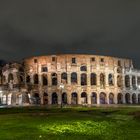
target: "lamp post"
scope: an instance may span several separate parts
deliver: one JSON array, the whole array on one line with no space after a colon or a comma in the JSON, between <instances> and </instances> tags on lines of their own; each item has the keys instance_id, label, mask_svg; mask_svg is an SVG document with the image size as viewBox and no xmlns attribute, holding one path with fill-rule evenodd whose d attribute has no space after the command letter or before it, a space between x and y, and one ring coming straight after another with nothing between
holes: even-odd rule
<instances>
[{"instance_id":1,"label":"lamp post","mask_svg":"<svg viewBox=\"0 0 140 140\"><path fill-rule=\"evenodd\" d=\"M62 98L63 91L64 87L65 87L63 83L62 84L61 82L59 87L61 91L61 109L63 107Z\"/></svg>"}]
</instances>

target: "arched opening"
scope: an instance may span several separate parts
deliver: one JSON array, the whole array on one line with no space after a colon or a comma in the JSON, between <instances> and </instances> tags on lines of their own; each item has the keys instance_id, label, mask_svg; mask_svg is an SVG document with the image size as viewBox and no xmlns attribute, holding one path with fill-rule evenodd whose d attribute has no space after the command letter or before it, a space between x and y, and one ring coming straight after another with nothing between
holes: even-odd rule
<instances>
[{"instance_id":1,"label":"arched opening","mask_svg":"<svg viewBox=\"0 0 140 140\"><path fill-rule=\"evenodd\" d=\"M14 79L13 74L11 72L8 77L8 82L15 80Z\"/></svg>"},{"instance_id":2,"label":"arched opening","mask_svg":"<svg viewBox=\"0 0 140 140\"><path fill-rule=\"evenodd\" d=\"M91 104L97 104L97 95L94 91L91 95Z\"/></svg>"},{"instance_id":3,"label":"arched opening","mask_svg":"<svg viewBox=\"0 0 140 140\"><path fill-rule=\"evenodd\" d=\"M109 86L113 86L114 84L114 78L113 74L109 74L108 77L108 82Z\"/></svg>"},{"instance_id":4,"label":"arched opening","mask_svg":"<svg viewBox=\"0 0 140 140\"><path fill-rule=\"evenodd\" d=\"M6 78L3 74L2 76L2 84L5 84L6 80Z\"/></svg>"},{"instance_id":5,"label":"arched opening","mask_svg":"<svg viewBox=\"0 0 140 140\"><path fill-rule=\"evenodd\" d=\"M100 104L106 104L107 103L106 100L106 94L102 92L100 94Z\"/></svg>"},{"instance_id":6,"label":"arched opening","mask_svg":"<svg viewBox=\"0 0 140 140\"><path fill-rule=\"evenodd\" d=\"M87 71L87 67L85 66L81 66L80 69L82 71Z\"/></svg>"},{"instance_id":7,"label":"arched opening","mask_svg":"<svg viewBox=\"0 0 140 140\"><path fill-rule=\"evenodd\" d=\"M138 94L138 104L140 104L140 94Z\"/></svg>"},{"instance_id":8,"label":"arched opening","mask_svg":"<svg viewBox=\"0 0 140 140\"><path fill-rule=\"evenodd\" d=\"M53 93L52 96L52 104L58 104L58 98L57 93Z\"/></svg>"},{"instance_id":9,"label":"arched opening","mask_svg":"<svg viewBox=\"0 0 140 140\"><path fill-rule=\"evenodd\" d=\"M33 80L34 78L34 84L39 84L39 81L38 74L35 74Z\"/></svg>"},{"instance_id":10,"label":"arched opening","mask_svg":"<svg viewBox=\"0 0 140 140\"><path fill-rule=\"evenodd\" d=\"M97 78L95 73L91 73L91 78L90 76L91 81L91 85L96 85L97 83Z\"/></svg>"},{"instance_id":11,"label":"arched opening","mask_svg":"<svg viewBox=\"0 0 140 140\"><path fill-rule=\"evenodd\" d=\"M87 85L87 74L83 73L82 75L81 73L81 84L82 86Z\"/></svg>"},{"instance_id":12,"label":"arched opening","mask_svg":"<svg viewBox=\"0 0 140 140\"><path fill-rule=\"evenodd\" d=\"M3 95L2 98L2 104L5 105L7 104L6 95Z\"/></svg>"},{"instance_id":13,"label":"arched opening","mask_svg":"<svg viewBox=\"0 0 140 140\"><path fill-rule=\"evenodd\" d=\"M48 95L49 94L45 93L43 95L43 104L46 105L48 104Z\"/></svg>"},{"instance_id":14,"label":"arched opening","mask_svg":"<svg viewBox=\"0 0 140 140\"><path fill-rule=\"evenodd\" d=\"M128 87L126 88L130 87L130 79L129 75L126 75L125 78L125 87Z\"/></svg>"},{"instance_id":15,"label":"arched opening","mask_svg":"<svg viewBox=\"0 0 140 140\"><path fill-rule=\"evenodd\" d=\"M22 105L22 94L18 94L17 96L16 94L16 104L18 105Z\"/></svg>"},{"instance_id":16,"label":"arched opening","mask_svg":"<svg viewBox=\"0 0 140 140\"><path fill-rule=\"evenodd\" d=\"M71 104L74 105L78 104L78 97L77 93L73 92L75 93L72 93L71 98Z\"/></svg>"},{"instance_id":17,"label":"arched opening","mask_svg":"<svg viewBox=\"0 0 140 140\"><path fill-rule=\"evenodd\" d=\"M115 94L111 93L109 95L109 104L114 104L114 95Z\"/></svg>"},{"instance_id":18,"label":"arched opening","mask_svg":"<svg viewBox=\"0 0 140 140\"><path fill-rule=\"evenodd\" d=\"M44 86L48 85L48 79L46 74L43 74L42 77L42 83Z\"/></svg>"},{"instance_id":19,"label":"arched opening","mask_svg":"<svg viewBox=\"0 0 140 140\"><path fill-rule=\"evenodd\" d=\"M65 72L61 74L61 82L66 84L67 82L67 72L66 74Z\"/></svg>"},{"instance_id":20,"label":"arched opening","mask_svg":"<svg viewBox=\"0 0 140 140\"><path fill-rule=\"evenodd\" d=\"M135 104L137 103L136 98L136 94L134 92L132 95L132 103Z\"/></svg>"},{"instance_id":21,"label":"arched opening","mask_svg":"<svg viewBox=\"0 0 140 140\"><path fill-rule=\"evenodd\" d=\"M21 74L19 78L21 83L23 83L24 82L24 78Z\"/></svg>"},{"instance_id":22,"label":"arched opening","mask_svg":"<svg viewBox=\"0 0 140 140\"><path fill-rule=\"evenodd\" d=\"M33 97L32 98L32 103L37 105L40 104L40 98L38 93L34 93Z\"/></svg>"},{"instance_id":23,"label":"arched opening","mask_svg":"<svg viewBox=\"0 0 140 140\"><path fill-rule=\"evenodd\" d=\"M78 73L75 72L71 73L71 84L77 84L77 74Z\"/></svg>"},{"instance_id":24,"label":"arched opening","mask_svg":"<svg viewBox=\"0 0 140 140\"><path fill-rule=\"evenodd\" d=\"M64 93L62 95L62 104L67 104L67 95L68 94Z\"/></svg>"},{"instance_id":25,"label":"arched opening","mask_svg":"<svg viewBox=\"0 0 140 140\"><path fill-rule=\"evenodd\" d=\"M122 77L123 76L119 75L117 77L117 83L118 87L122 87Z\"/></svg>"},{"instance_id":26,"label":"arched opening","mask_svg":"<svg viewBox=\"0 0 140 140\"><path fill-rule=\"evenodd\" d=\"M119 92L117 98L118 104L123 104L123 95L120 93Z\"/></svg>"},{"instance_id":27,"label":"arched opening","mask_svg":"<svg viewBox=\"0 0 140 140\"><path fill-rule=\"evenodd\" d=\"M130 95L131 94L127 93L126 92L125 97L126 104L130 104Z\"/></svg>"},{"instance_id":28,"label":"arched opening","mask_svg":"<svg viewBox=\"0 0 140 140\"><path fill-rule=\"evenodd\" d=\"M54 73L51 75L52 79L52 85L55 86L57 85L57 75L58 74Z\"/></svg>"},{"instance_id":29,"label":"arched opening","mask_svg":"<svg viewBox=\"0 0 140 140\"><path fill-rule=\"evenodd\" d=\"M25 92L23 95L23 103L28 104L30 103L30 100L28 92Z\"/></svg>"},{"instance_id":30,"label":"arched opening","mask_svg":"<svg viewBox=\"0 0 140 140\"><path fill-rule=\"evenodd\" d=\"M137 80L137 84L139 88L140 85L140 77L138 75Z\"/></svg>"},{"instance_id":31,"label":"arched opening","mask_svg":"<svg viewBox=\"0 0 140 140\"><path fill-rule=\"evenodd\" d=\"M100 75L100 85L103 89L105 86L105 76L102 72Z\"/></svg>"},{"instance_id":32,"label":"arched opening","mask_svg":"<svg viewBox=\"0 0 140 140\"><path fill-rule=\"evenodd\" d=\"M135 90L136 87L136 77L134 76L132 76L132 85Z\"/></svg>"},{"instance_id":33,"label":"arched opening","mask_svg":"<svg viewBox=\"0 0 140 140\"><path fill-rule=\"evenodd\" d=\"M81 95L81 104L87 104L87 93L86 92L82 92Z\"/></svg>"},{"instance_id":34,"label":"arched opening","mask_svg":"<svg viewBox=\"0 0 140 140\"><path fill-rule=\"evenodd\" d=\"M26 83L30 83L30 77L29 74L26 78Z\"/></svg>"}]
</instances>

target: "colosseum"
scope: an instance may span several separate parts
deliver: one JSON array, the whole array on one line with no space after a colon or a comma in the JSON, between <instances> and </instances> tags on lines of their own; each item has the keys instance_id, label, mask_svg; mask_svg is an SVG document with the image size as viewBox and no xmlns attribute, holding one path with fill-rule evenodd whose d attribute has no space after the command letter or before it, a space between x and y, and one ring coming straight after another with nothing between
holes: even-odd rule
<instances>
[{"instance_id":1,"label":"colosseum","mask_svg":"<svg viewBox=\"0 0 140 140\"><path fill-rule=\"evenodd\" d=\"M63 54L61 55L55 55L39 56L25 59L19 63L9 63L1 67L0 84L0 104L5 105L59 105L63 104L72 105L96 105L103 104L140 104L140 70L134 69L132 60L113 57L95 55L69 54Z\"/></svg>"}]
</instances>

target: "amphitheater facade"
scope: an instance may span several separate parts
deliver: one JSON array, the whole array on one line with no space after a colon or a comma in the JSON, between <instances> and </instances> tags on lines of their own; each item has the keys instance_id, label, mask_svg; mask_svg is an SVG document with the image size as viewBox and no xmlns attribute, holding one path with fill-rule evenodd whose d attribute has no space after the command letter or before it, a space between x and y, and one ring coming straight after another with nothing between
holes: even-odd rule
<instances>
[{"instance_id":1,"label":"amphitheater facade","mask_svg":"<svg viewBox=\"0 0 140 140\"><path fill-rule=\"evenodd\" d=\"M140 104L140 70L134 69L132 60L113 57L93 55L69 54L63 54L61 55L55 55L41 56L24 59L21 63L11 63L7 64L1 68L0 83L0 104L9 105L47 105L58 104L79 105L112 104Z\"/></svg>"}]
</instances>

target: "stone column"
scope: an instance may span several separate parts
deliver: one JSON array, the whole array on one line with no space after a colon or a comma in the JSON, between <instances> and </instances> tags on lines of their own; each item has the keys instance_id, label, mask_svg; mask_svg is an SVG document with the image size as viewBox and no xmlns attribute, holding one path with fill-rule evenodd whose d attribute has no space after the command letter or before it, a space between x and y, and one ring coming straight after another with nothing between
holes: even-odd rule
<instances>
[{"instance_id":1,"label":"stone column","mask_svg":"<svg viewBox=\"0 0 140 140\"><path fill-rule=\"evenodd\" d=\"M97 103L99 106L100 102L100 93L97 93Z\"/></svg>"},{"instance_id":2,"label":"stone column","mask_svg":"<svg viewBox=\"0 0 140 140\"><path fill-rule=\"evenodd\" d=\"M52 84L51 73L48 73L47 77L48 75L48 86L51 86Z\"/></svg>"},{"instance_id":3,"label":"stone column","mask_svg":"<svg viewBox=\"0 0 140 140\"><path fill-rule=\"evenodd\" d=\"M57 73L57 84L60 85L61 81L61 73Z\"/></svg>"},{"instance_id":4,"label":"stone column","mask_svg":"<svg viewBox=\"0 0 140 140\"><path fill-rule=\"evenodd\" d=\"M129 75L130 79L130 89L132 90L133 89L132 84L132 75Z\"/></svg>"},{"instance_id":5,"label":"stone column","mask_svg":"<svg viewBox=\"0 0 140 140\"><path fill-rule=\"evenodd\" d=\"M126 94L122 93L123 97L123 104L126 104L125 95Z\"/></svg>"},{"instance_id":6,"label":"stone column","mask_svg":"<svg viewBox=\"0 0 140 140\"><path fill-rule=\"evenodd\" d=\"M78 97L78 103L80 106L81 102L81 94L79 93L77 93Z\"/></svg>"},{"instance_id":7,"label":"stone column","mask_svg":"<svg viewBox=\"0 0 140 140\"><path fill-rule=\"evenodd\" d=\"M107 93L106 96L106 101L108 105L109 103L109 93Z\"/></svg>"},{"instance_id":8,"label":"stone column","mask_svg":"<svg viewBox=\"0 0 140 140\"><path fill-rule=\"evenodd\" d=\"M67 84L70 85L71 85L71 73L67 73Z\"/></svg>"},{"instance_id":9,"label":"stone column","mask_svg":"<svg viewBox=\"0 0 140 140\"><path fill-rule=\"evenodd\" d=\"M52 94L50 93L48 93L48 104L51 105L52 103Z\"/></svg>"},{"instance_id":10,"label":"stone column","mask_svg":"<svg viewBox=\"0 0 140 140\"><path fill-rule=\"evenodd\" d=\"M81 73L79 71L77 74L77 80L78 86L81 86Z\"/></svg>"},{"instance_id":11,"label":"stone column","mask_svg":"<svg viewBox=\"0 0 140 140\"><path fill-rule=\"evenodd\" d=\"M70 106L71 102L71 93L69 92L67 92L67 102Z\"/></svg>"},{"instance_id":12,"label":"stone column","mask_svg":"<svg viewBox=\"0 0 140 140\"><path fill-rule=\"evenodd\" d=\"M114 104L118 104L117 95L117 93L114 93Z\"/></svg>"},{"instance_id":13,"label":"stone column","mask_svg":"<svg viewBox=\"0 0 140 140\"><path fill-rule=\"evenodd\" d=\"M62 91L59 91L57 95L58 95L58 104L61 105L62 99Z\"/></svg>"},{"instance_id":14,"label":"stone column","mask_svg":"<svg viewBox=\"0 0 140 140\"><path fill-rule=\"evenodd\" d=\"M90 106L91 104L91 93L89 91L87 94L87 102Z\"/></svg>"},{"instance_id":15,"label":"stone column","mask_svg":"<svg viewBox=\"0 0 140 140\"><path fill-rule=\"evenodd\" d=\"M90 78L90 73L87 73L87 86L90 86L91 85Z\"/></svg>"}]
</instances>

